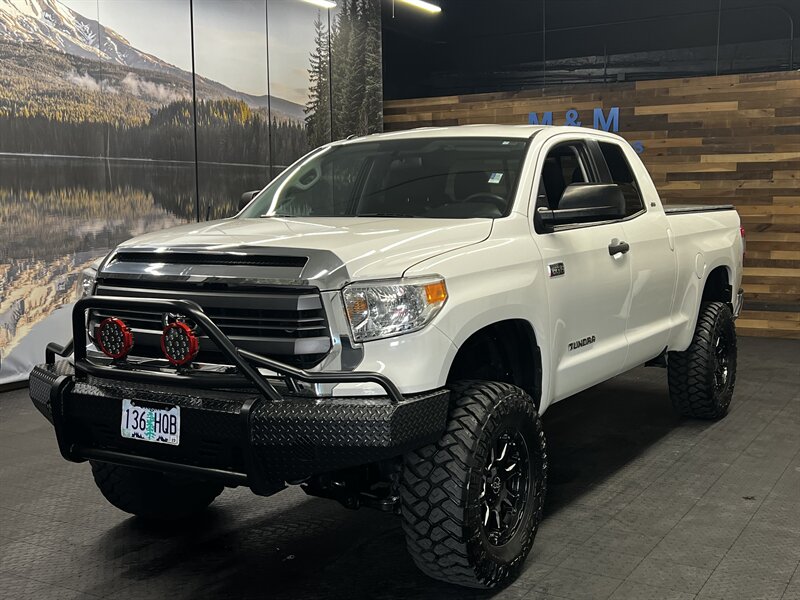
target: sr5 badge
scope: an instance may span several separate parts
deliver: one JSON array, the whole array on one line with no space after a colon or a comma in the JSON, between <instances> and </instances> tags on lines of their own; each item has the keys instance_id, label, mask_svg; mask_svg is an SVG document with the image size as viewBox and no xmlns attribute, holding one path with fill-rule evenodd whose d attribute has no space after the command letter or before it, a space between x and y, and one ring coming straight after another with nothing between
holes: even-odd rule
<instances>
[{"instance_id":1,"label":"sr5 badge","mask_svg":"<svg viewBox=\"0 0 800 600\"><path fill-rule=\"evenodd\" d=\"M565 275L565 267L563 262L553 263L548 265L549 278L553 278Z\"/></svg>"}]
</instances>

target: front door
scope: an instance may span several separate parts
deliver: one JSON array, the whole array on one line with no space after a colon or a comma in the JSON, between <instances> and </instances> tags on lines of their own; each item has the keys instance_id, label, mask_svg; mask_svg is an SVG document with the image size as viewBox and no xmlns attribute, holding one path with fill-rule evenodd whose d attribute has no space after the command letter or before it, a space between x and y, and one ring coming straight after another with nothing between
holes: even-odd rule
<instances>
[{"instance_id":1,"label":"front door","mask_svg":"<svg viewBox=\"0 0 800 600\"><path fill-rule=\"evenodd\" d=\"M537 232L537 242L542 254L550 311L553 400L559 400L591 386L621 372L627 352L626 327L629 311L628 302L631 283L631 272L627 253L610 254L609 247L624 241L623 226L618 222L557 228L551 233ZM546 157L540 166L542 170L537 206L546 205L555 209L564 189L572 183L598 182L597 166L581 140L558 143L543 153Z\"/></svg>"}]
</instances>

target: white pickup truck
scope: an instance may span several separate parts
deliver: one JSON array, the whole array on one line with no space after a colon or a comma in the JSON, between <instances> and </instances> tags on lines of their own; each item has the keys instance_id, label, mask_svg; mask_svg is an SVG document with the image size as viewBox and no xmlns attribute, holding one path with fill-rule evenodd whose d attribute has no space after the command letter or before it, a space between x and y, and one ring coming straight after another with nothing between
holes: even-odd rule
<instances>
[{"instance_id":1,"label":"white pickup truck","mask_svg":"<svg viewBox=\"0 0 800 600\"><path fill-rule=\"evenodd\" d=\"M472 587L494 587L515 575L531 548L541 517L547 477L547 455L540 417L550 405L644 363L667 367L671 402L681 415L712 419L724 417L732 397L736 368L735 318L740 311L744 234L733 206L664 207L643 164L626 141L612 134L573 127L467 126L382 134L329 144L306 155L259 192L247 194L236 217L144 235L119 246L83 278L85 295L73 309L73 344L48 346L46 361L32 372L30 387L34 404L53 424L61 453L70 461L90 461L96 483L110 502L121 509L148 518L175 518L203 511L225 487L243 485L266 497L292 484L350 507L369 505L401 515L409 550L421 570L435 578Z\"/></svg>"}]
</instances>

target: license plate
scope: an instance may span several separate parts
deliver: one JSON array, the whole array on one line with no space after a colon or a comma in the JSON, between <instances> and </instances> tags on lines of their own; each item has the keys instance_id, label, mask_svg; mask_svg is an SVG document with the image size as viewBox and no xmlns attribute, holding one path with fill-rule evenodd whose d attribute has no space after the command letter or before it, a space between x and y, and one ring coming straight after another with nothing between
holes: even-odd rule
<instances>
[{"instance_id":1,"label":"license plate","mask_svg":"<svg viewBox=\"0 0 800 600\"><path fill-rule=\"evenodd\" d=\"M121 433L122 437L126 438L173 445L178 445L180 437L180 407L176 406L166 409L146 407L137 405L129 399L123 399L122 406Z\"/></svg>"}]
</instances>

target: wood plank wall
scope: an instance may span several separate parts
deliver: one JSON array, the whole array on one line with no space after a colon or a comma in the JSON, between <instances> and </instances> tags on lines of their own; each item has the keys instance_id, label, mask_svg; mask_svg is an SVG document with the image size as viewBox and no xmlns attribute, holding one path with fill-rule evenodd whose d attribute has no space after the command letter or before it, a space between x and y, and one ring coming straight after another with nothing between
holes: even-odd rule
<instances>
[{"instance_id":1,"label":"wood plank wall","mask_svg":"<svg viewBox=\"0 0 800 600\"><path fill-rule=\"evenodd\" d=\"M562 125L567 109L576 109L584 125L592 125L592 109L619 106L619 134L632 142L640 141L645 147L641 155L665 203L734 203L748 232L744 279L747 307L737 324L741 334L800 339L800 71L620 83L598 86L577 85L541 90L389 101L384 104L385 129L389 131L416 127L482 123L527 124L529 112L553 111L554 124Z\"/></svg>"}]
</instances>

